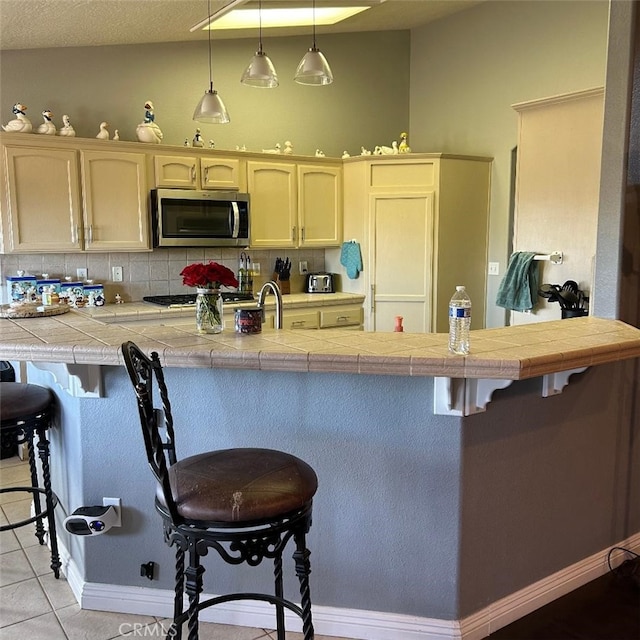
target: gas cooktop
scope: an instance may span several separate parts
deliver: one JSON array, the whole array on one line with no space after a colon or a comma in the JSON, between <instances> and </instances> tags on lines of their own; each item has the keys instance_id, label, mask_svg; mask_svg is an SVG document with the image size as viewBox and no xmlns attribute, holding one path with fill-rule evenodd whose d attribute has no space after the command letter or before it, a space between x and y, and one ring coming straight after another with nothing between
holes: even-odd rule
<instances>
[{"instance_id":1,"label":"gas cooktop","mask_svg":"<svg viewBox=\"0 0 640 640\"><path fill-rule=\"evenodd\" d=\"M191 294L162 295L156 296L147 296L143 297L143 301L154 304L167 307L176 307L195 306L196 294ZM253 295L249 293L231 292L220 292L224 303L232 302L249 301L255 300Z\"/></svg>"}]
</instances>

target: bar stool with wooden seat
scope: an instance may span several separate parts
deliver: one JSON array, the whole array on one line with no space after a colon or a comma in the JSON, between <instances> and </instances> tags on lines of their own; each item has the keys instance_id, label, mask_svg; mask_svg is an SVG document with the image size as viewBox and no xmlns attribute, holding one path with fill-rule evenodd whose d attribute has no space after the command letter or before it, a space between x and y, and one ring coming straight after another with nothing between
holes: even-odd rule
<instances>
[{"instance_id":1,"label":"bar stool with wooden seat","mask_svg":"<svg viewBox=\"0 0 640 640\"><path fill-rule=\"evenodd\" d=\"M51 568L58 579L61 565L58 551L54 510L58 500L51 487L49 460L49 443L46 432L51 425L54 402L54 396L50 389L37 385L4 381L0 383L0 426L2 435L14 439L18 444L27 443L31 482L31 486L10 487L0 489L0 493L27 492L33 495L34 515L19 522L1 526L0 531L15 529L35 522L35 534L42 546L46 541L46 533L43 521L47 518L51 558ZM38 456L41 462L43 486L39 484L35 455L35 438L36 434L38 439L37 444ZM45 498L45 509L42 509L41 496Z\"/></svg>"},{"instance_id":2,"label":"bar stool with wooden seat","mask_svg":"<svg viewBox=\"0 0 640 640\"><path fill-rule=\"evenodd\" d=\"M172 414L162 368L156 351L148 358L132 341L122 344L125 365L135 390L148 462L157 481L155 508L163 519L165 541L176 548L176 574L173 623L166 638L181 638L182 624L188 620L189 640L198 640L198 614L202 609L221 603L240 600L256 600L275 605L277 640L285 640L285 608L302 618L304 640L314 640L309 583L310 565L306 537L311 525L312 503L317 487L317 478L313 469L299 458L284 452L268 449L238 448L205 452L177 461ZM273 594L248 592L219 595L200 602L204 569L200 558L214 548L224 561L234 565L244 563L257 567L265 558L274 560L275 589ZM301 594L301 606L284 598L282 556L291 537L296 544L293 556ZM183 591L188 595L189 605L187 613L183 611ZM157 390L160 396L157 408L152 397ZM185 554L189 560L185 568Z\"/></svg>"}]
</instances>

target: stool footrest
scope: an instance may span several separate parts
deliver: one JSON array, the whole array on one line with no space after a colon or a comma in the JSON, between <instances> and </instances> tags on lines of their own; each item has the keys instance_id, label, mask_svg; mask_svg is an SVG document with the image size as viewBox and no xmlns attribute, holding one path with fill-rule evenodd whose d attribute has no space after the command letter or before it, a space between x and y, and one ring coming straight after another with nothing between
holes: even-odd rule
<instances>
[{"instance_id":1,"label":"stool footrest","mask_svg":"<svg viewBox=\"0 0 640 640\"><path fill-rule=\"evenodd\" d=\"M33 523L42 518L48 517L48 510L46 507L30 518L29 518L16 523L12 523L0 526L0 532L15 529ZM0 489L0 494L16 492L27 492L33 494L38 493L46 497L46 493L45 489L34 487L12 487ZM51 492L52 505L54 509L58 503L58 499L55 493Z\"/></svg>"}]
</instances>

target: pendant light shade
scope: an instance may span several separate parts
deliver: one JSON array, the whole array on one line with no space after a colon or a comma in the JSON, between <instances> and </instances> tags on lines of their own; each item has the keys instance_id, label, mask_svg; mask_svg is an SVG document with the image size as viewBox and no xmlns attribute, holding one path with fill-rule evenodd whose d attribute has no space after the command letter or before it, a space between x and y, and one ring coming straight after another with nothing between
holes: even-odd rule
<instances>
[{"instance_id":1,"label":"pendant light shade","mask_svg":"<svg viewBox=\"0 0 640 640\"><path fill-rule=\"evenodd\" d=\"M210 88L203 96L196 107L193 116L193 120L205 123L222 124L230 122L230 118L223 101L217 92L213 88L212 82Z\"/></svg>"},{"instance_id":2,"label":"pendant light shade","mask_svg":"<svg viewBox=\"0 0 640 640\"><path fill-rule=\"evenodd\" d=\"M262 25L261 0L259 2L259 46L249 65L245 70L241 78L241 83L254 87L261 88L273 88L277 87L279 83L276 71L274 66L267 54L263 51L262 40Z\"/></svg>"},{"instance_id":3,"label":"pendant light shade","mask_svg":"<svg viewBox=\"0 0 640 640\"><path fill-rule=\"evenodd\" d=\"M211 36L210 21L211 17L210 0L207 0L207 5L209 22L208 37L208 57L209 71L209 88L199 102L193 114L193 120L200 122L207 123L222 124L230 122L230 118L223 101L217 92L213 88L211 53Z\"/></svg>"},{"instance_id":4,"label":"pendant light shade","mask_svg":"<svg viewBox=\"0 0 640 640\"><path fill-rule=\"evenodd\" d=\"M314 46L305 55L300 62L297 68L294 80L300 84L313 85L326 85L333 82L333 76L329 65L323 53Z\"/></svg>"},{"instance_id":5,"label":"pendant light shade","mask_svg":"<svg viewBox=\"0 0 640 640\"><path fill-rule=\"evenodd\" d=\"M333 75L330 67L325 57L316 45L315 16L315 0L313 0L313 44L298 65L294 78L297 83L308 85L327 85L333 82Z\"/></svg>"}]
</instances>

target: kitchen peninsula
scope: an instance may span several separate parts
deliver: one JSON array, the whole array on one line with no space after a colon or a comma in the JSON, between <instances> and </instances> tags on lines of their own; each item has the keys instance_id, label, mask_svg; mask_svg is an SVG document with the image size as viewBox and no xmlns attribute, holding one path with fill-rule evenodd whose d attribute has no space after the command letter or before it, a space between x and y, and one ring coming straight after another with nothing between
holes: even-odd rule
<instances>
[{"instance_id":1,"label":"kitchen peninsula","mask_svg":"<svg viewBox=\"0 0 640 640\"><path fill-rule=\"evenodd\" d=\"M123 499L123 527L93 539L80 539L61 532L66 576L83 608L168 615L174 558L162 541L161 525L153 509L154 484L145 460L134 397L120 357L119 345L127 339L161 355L176 421L178 453L182 458L207 448L246 446L276 447L297 454L314 466L320 479L311 533L312 589L317 633L358 638L459 638L463 627L481 638L505 619L521 616L522 589L540 598L540 583L578 564L602 570L601 551L624 540L625 513L621 490L624 477L620 415L631 399L617 393L640 355L640 331L618 321L586 318L472 332L472 355L465 357L448 356L446 334L374 333L329 329L325 331L265 331L257 335L197 335L192 326L102 322L76 310L56 317L1 321L0 358L28 362L29 380L53 387L60 402L59 427L51 432L54 486L60 500L60 518L82 505L100 504L104 495ZM433 380L500 381L487 409L470 415L434 411L436 396L454 385L439 387ZM258 604L242 611L232 606L207 610L208 619L252 626L272 626L271 612ZM216 562L204 578L210 590L239 577ZM581 371L563 390L541 381L563 370ZM150 582L138 574L140 563L157 562L157 580ZM287 576L288 587L295 589L295 576ZM270 582L269 568L258 580ZM240 588L250 587L243 575Z\"/></svg>"}]
</instances>

